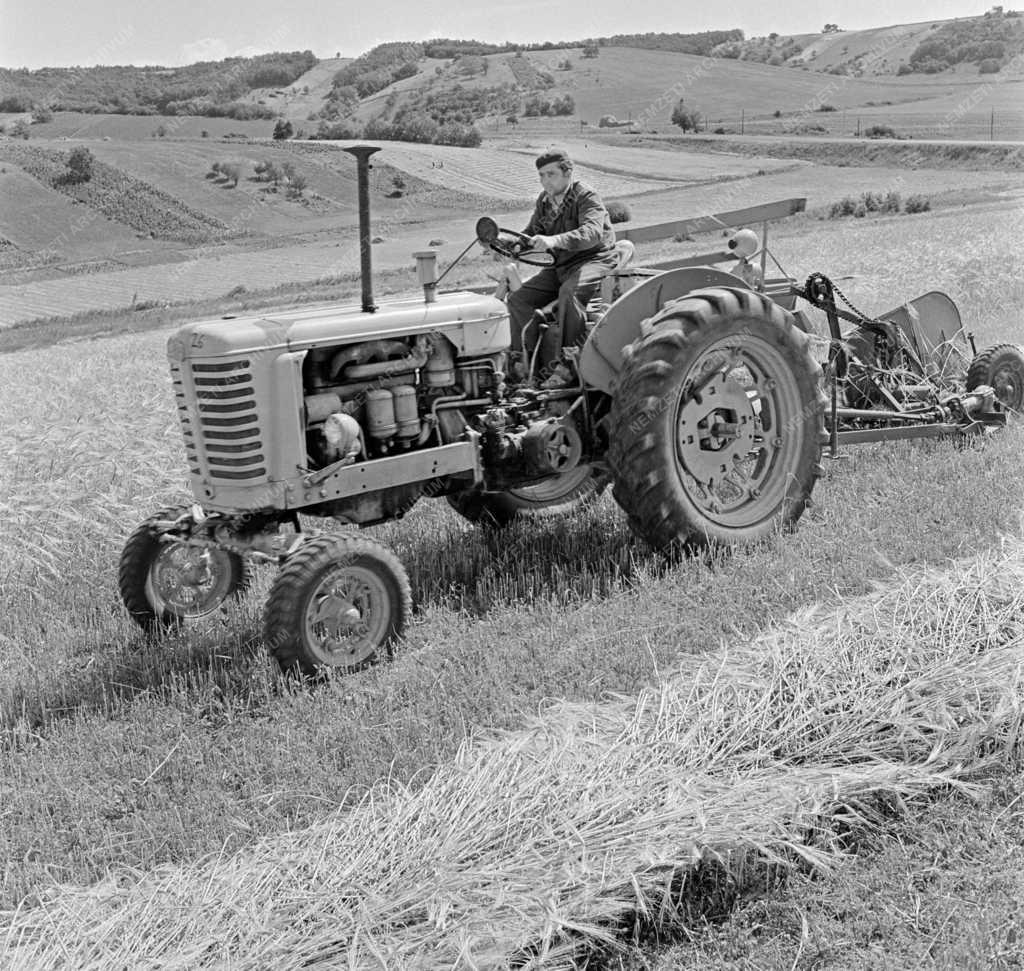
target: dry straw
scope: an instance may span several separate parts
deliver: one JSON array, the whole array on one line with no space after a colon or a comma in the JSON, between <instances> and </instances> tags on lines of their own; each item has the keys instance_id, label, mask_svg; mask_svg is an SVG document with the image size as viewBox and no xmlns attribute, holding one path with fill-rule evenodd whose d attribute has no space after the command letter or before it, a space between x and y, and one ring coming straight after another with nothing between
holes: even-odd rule
<instances>
[{"instance_id":1,"label":"dry straw","mask_svg":"<svg viewBox=\"0 0 1024 971\"><path fill-rule=\"evenodd\" d=\"M111 878L93 888L55 890L49 898L0 916L0 965L8 969L282 968L568 968L638 915L657 925L675 920L682 887L701 861L718 860L719 884L750 860L829 867L840 855L830 833L882 801L895 803L950 783L970 790L972 778L1019 755L1024 704L1024 546L1017 545L941 572L919 572L846 605L803 612L778 629L708 658L691 658L663 684L634 698L614 698L599 706L557 705L522 731L468 745L415 789L381 785L356 808L226 857Z\"/></svg>"}]
</instances>

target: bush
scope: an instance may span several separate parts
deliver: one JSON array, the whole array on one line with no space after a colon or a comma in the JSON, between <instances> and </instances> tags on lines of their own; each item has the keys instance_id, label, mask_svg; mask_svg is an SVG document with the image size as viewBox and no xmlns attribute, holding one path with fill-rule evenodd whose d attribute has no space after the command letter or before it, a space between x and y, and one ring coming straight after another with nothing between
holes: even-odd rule
<instances>
[{"instance_id":1,"label":"bush","mask_svg":"<svg viewBox=\"0 0 1024 971\"><path fill-rule=\"evenodd\" d=\"M264 160L254 165L254 171L258 180L272 183L276 187L285 176L284 167L286 165L290 167L290 163L285 163L280 167L270 160Z\"/></svg>"},{"instance_id":2,"label":"bush","mask_svg":"<svg viewBox=\"0 0 1024 971\"><path fill-rule=\"evenodd\" d=\"M870 191L862 194L859 198L846 197L830 206L827 217L834 219L849 216L861 218L871 212L888 213L900 211L902 201L899 192L891 191L884 194Z\"/></svg>"},{"instance_id":3,"label":"bush","mask_svg":"<svg viewBox=\"0 0 1024 971\"><path fill-rule=\"evenodd\" d=\"M276 124L273 130L272 136L274 140L286 140L292 137L294 133L293 128L290 122L283 119L279 119Z\"/></svg>"},{"instance_id":4,"label":"bush","mask_svg":"<svg viewBox=\"0 0 1024 971\"><path fill-rule=\"evenodd\" d=\"M94 158L88 148L83 146L73 149L68 158L65 181L74 184L87 182L92 178Z\"/></svg>"},{"instance_id":5,"label":"bush","mask_svg":"<svg viewBox=\"0 0 1024 971\"><path fill-rule=\"evenodd\" d=\"M993 58L988 58L981 61L979 65L979 74L989 74L998 73L1001 69L1001 64L1000 60Z\"/></svg>"},{"instance_id":6,"label":"bush","mask_svg":"<svg viewBox=\"0 0 1024 971\"><path fill-rule=\"evenodd\" d=\"M816 110L820 112L833 112L838 111L834 105L824 103L820 104Z\"/></svg>"},{"instance_id":7,"label":"bush","mask_svg":"<svg viewBox=\"0 0 1024 971\"><path fill-rule=\"evenodd\" d=\"M882 205L882 212L899 212L901 207L902 202L900 194L895 191L888 191L885 196Z\"/></svg>"},{"instance_id":8,"label":"bush","mask_svg":"<svg viewBox=\"0 0 1024 971\"><path fill-rule=\"evenodd\" d=\"M867 138L896 138L900 137L892 127L886 125L874 125L867 128L864 133Z\"/></svg>"},{"instance_id":9,"label":"bush","mask_svg":"<svg viewBox=\"0 0 1024 971\"><path fill-rule=\"evenodd\" d=\"M33 108L31 116L32 123L37 124L43 124L52 121L53 116L51 111L45 106L40 105Z\"/></svg>"},{"instance_id":10,"label":"bush","mask_svg":"<svg viewBox=\"0 0 1024 971\"><path fill-rule=\"evenodd\" d=\"M930 201L927 197L920 195L912 195L906 200L905 211L908 214L914 214L927 211L931 210Z\"/></svg>"},{"instance_id":11,"label":"bush","mask_svg":"<svg viewBox=\"0 0 1024 971\"><path fill-rule=\"evenodd\" d=\"M233 187L236 187L241 176L241 166L237 163L221 163L219 171Z\"/></svg>"},{"instance_id":12,"label":"bush","mask_svg":"<svg viewBox=\"0 0 1024 971\"><path fill-rule=\"evenodd\" d=\"M617 200L611 200L606 203L606 209L608 212L610 220L613 224L627 222L631 221L632 215L629 206L624 202Z\"/></svg>"},{"instance_id":13,"label":"bush","mask_svg":"<svg viewBox=\"0 0 1024 971\"><path fill-rule=\"evenodd\" d=\"M829 210L829 218L838 218L846 216L853 215L858 204L857 200L851 197L845 197L838 202L832 204Z\"/></svg>"},{"instance_id":14,"label":"bush","mask_svg":"<svg viewBox=\"0 0 1024 971\"><path fill-rule=\"evenodd\" d=\"M361 137L358 129L345 122L339 122L332 124L321 121L316 132L316 138L321 139L351 139Z\"/></svg>"}]
</instances>

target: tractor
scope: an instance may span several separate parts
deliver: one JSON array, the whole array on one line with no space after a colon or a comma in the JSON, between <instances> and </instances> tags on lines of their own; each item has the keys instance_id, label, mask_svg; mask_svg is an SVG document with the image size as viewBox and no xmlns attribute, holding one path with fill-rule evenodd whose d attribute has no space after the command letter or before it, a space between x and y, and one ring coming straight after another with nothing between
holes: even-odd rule
<instances>
[{"instance_id":1,"label":"tractor","mask_svg":"<svg viewBox=\"0 0 1024 971\"><path fill-rule=\"evenodd\" d=\"M409 579L398 557L359 529L400 518L424 498L445 499L462 517L490 529L527 516L552 515L595 498L609 483L635 534L657 549L748 545L798 521L811 496L826 448L835 455L845 443L977 433L1000 427L1024 399L1024 352L1008 343L977 353L950 298L933 291L873 318L858 311L826 275L768 277L768 223L804 209L806 200L796 199L655 226L628 226L619 234L621 259L587 310L587 341L570 355L575 384L545 390L529 353L516 380L509 371L510 321L501 294L481 290L442 291L434 251L415 254L422 294L377 306L372 289L368 176L374 146L353 146L359 184L361 306L329 306L199 321L182 326L168 341L169 365L191 479L192 501L151 515L126 540L119 566L120 593L131 618L150 632L206 616L247 589L259 561L279 567L265 605L263 637L281 668L304 675L357 670L392 653L413 612ZM629 254L637 242L711 230L736 230L725 250L643 267L634 265ZM488 248L507 270L511 263L545 265L551 254L530 251L527 239L483 216L470 243ZM540 310L523 342L535 348L548 317ZM307 525L316 516L351 528L318 532Z\"/></svg>"}]
</instances>

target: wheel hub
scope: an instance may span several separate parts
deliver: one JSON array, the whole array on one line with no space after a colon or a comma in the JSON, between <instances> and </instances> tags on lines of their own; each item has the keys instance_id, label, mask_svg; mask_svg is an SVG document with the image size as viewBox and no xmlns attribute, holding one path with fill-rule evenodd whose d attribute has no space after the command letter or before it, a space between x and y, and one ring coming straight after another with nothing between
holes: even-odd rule
<instances>
[{"instance_id":1,"label":"wheel hub","mask_svg":"<svg viewBox=\"0 0 1024 971\"><path fill-rule=\"evenodd\" d=\"M753 406L745 388L723 371L715 375L685 402L680 409L677 436L678 453L687 471L701 485L712 488L724 478L732 467L746 458L754 446L756 418Z\"/></svg>"},{"instance_id":2,"label":"wheel hub","mask_svg":"<svg viewBox=\"0 0 1024 971\"><path fill-rule=\"evenodd\" d=\"M336 666L340 664L350 666L360 664L377 649L387 624L388 600L387 593L378 577L368 570L356 566L339 568L324 578L310 599L305 615L308 639L324 662Z\"/></svg>"},{"instance_id":3,"label":"wheel hub","mask_svg":"<svg viewBox=\"0 0 1024 971\"><path fill-rule=\"evenodd\" d=\"M180 541L167 541L153 562L147 582L150 588L152 602L161 608L166 608L179 617L196 617L210 612L222 602L229 591L231 570L228 555L219 550L201 549Z\"/></svg>"}]
</instances>

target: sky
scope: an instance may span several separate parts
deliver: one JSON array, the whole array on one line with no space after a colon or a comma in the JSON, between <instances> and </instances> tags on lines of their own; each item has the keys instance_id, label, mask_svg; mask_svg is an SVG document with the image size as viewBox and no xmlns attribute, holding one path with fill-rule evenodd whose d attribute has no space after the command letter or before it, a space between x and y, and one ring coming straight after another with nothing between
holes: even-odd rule
<instances>
[{"instance_id":1,"label":"sky","mask_svg":"<svg viewBox=\"0 0 1024 971\"><path fill-rule=\"evenodd\" d=\"M463 4L450 0L231 0L227 3L205 0L0 0L0 67L89 66L100 64L157 64L169 66L277 50L312 50L317 57L355 56L382 42L398 40L413 41L437 37L519 42L568 41L620 33L689 32L741 28L748 36L815 32L828 22L850 29L979 15L993 4L968 0L891 0L883 7L862 2L795 0L782 4L761 0L711 4L682 0L493 0Z\"/></svg>"}]
</instances>

